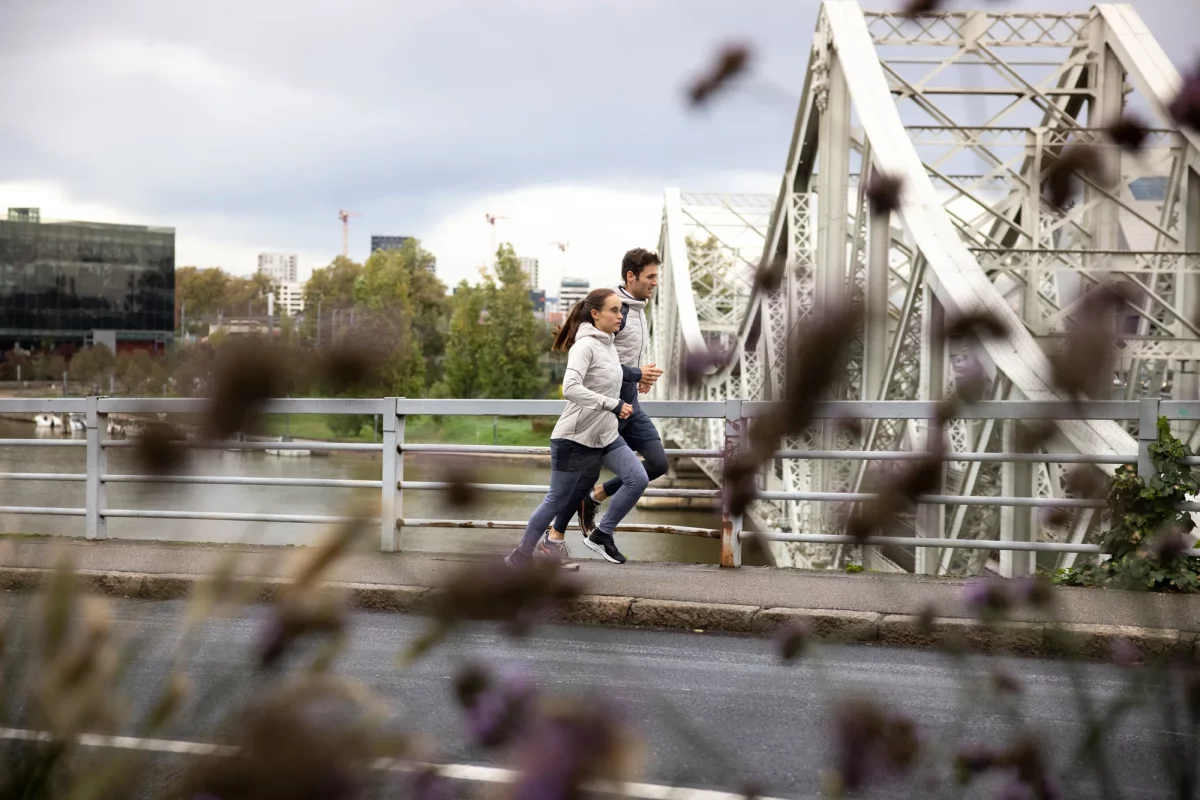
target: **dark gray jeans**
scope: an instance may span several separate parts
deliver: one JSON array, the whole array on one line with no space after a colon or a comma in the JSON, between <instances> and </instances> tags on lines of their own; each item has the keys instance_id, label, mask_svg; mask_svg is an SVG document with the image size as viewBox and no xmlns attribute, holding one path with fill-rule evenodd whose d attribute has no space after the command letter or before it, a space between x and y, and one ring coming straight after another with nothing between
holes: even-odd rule
<instances>
[{"instance_id":1,"label":"dark gray jeans","mask_svg":"<svg viewBox=\"0 0 1200 800\"><path fill-rule=\"evenodd\" d=\"M588 473L598 478L600 465L615 473L621 480L621 487L612 498L607 511L597 525L598 530L611 534L620 521L631 511L648 485L646 472L638 458L623 440L619 439L609 449L583 448L572 443L576 458L555 458L556 441L552 441L552 468L549 492L533 514L518 547L523 553L530 553L556 516L566 505L577 498L577 487Z\"/></svg>"}]
</instances>

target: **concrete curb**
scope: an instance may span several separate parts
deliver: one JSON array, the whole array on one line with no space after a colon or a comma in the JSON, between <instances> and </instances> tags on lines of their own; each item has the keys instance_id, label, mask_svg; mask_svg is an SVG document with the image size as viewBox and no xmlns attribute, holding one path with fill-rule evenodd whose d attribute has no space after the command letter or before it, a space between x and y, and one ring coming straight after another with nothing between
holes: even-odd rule
<instances>
[{"instance_id":1,"label":"concrete curb","mask_svg":"<svg viewBox=\"0 0 1200 800\"><path fill-rule=\"evenodd\" d=\"M844 610L789 608L765 608L748 605L677 601L605 595L584 595L554 616L564 622L770 635L787 623L800 622L818 639L835 642L875 643L918 648L938 648L956 652L1010 653L1024 655L1069 655L1108 660L1133 661L1156 660L1182 655L1200 660L1200 639L1196 634L1177 630L1108 625L1007 622L988 624L965 618L935 618ZM187 598L206 577L195 575L74 570L83 589L102 596L160 600ZM346 592L351 606L363 610L421 613L438 591L429 587L336 582L327 585ZM0 590L11 592L35 592L51 569L0 566ZM236 582L253 592L253 600L272 602L288 580L239 578Z\"/></svg>"}]
</instances>

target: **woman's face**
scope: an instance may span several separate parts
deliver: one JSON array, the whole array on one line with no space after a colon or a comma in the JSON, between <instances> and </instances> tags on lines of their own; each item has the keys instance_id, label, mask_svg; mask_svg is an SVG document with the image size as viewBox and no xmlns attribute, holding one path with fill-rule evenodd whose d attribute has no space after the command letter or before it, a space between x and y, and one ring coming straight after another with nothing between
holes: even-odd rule
<instances>
[{"instance_id":1,"label":"woman's face","mask_svg":"<svg viewBox=\"0 0 1200 800\"><path fill-rule=\"evenodd\" d=\"M596 328L603 332L610 333L615 333L619 330L621 322L621 302L619 296L614 293L606 298L600 311L590 311Z\"/></svg>"}]
</instances>

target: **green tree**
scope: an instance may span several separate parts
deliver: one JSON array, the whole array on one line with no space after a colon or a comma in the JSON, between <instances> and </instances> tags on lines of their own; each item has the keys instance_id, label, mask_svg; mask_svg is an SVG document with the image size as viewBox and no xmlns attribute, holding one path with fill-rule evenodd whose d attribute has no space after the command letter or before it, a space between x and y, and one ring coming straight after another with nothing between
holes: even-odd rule
<instances>
[{"instance_id":1,"label":"green tree","mask_svg":"<svg viewBox=\"0 0 1200 800\"><path fill-rule=\"evenodd\" d=\"M233 317L265 315L268 306L267 297L273 289L270 278L263 273L255 273L249 277L229 276L221 306L226 317Z\"/></svg>"},{"instance_id":2,"label":"green tree","mask_svg":"<svg viewBox=\"0 0 1200 800\"><path fill-rule=\"evenodd\" d=\"M426 361L427 378L431 383L441 377L447 342L450 303L445 284L424 268L417 268L411 274L411 293L414 306L414 332L420 344L422 353Z\"/></svg>"},{"instance_id":3,"label":"green tree","mask_svg":"<svg viewBox=\"0 0 1200 800\"><path fill-rule=\"evenodd\" d=\"M206 316L214 316L225 301L228 293L230 276L218 267L200 269L193 266L184 266L175 270L176 307L183 310L187 317L193 319Z\"/></svg>"},{"instance_id":4,"label":"green tree","mask_svg":"<svg viewBox=\"0 0 1200 800\"><path fill-rule=\"evenodd\" d=\"M29 379L43 381L61 381L63 373L67 370L66 360L62 356L47 350L42 350L33 355L30 365L30 374Z\"/></svg>"},{"instance_id":5,"label":"green tree","mask_svg":"<svg viewBox=\"0 0 1200 800\"><path fill-rule=\"evenodd\" d=\"M156 395L161 393L168 377L163 365L146 351L141 349L118 354L114 361L114 370L117 380L129 395Z\"/></svg>"},{"instance_id":6,"label":"green tree","mask_svg":"<svg viewBox=\"0 0 1200 800\"><path fill-rule=\"evenodd\" d=\"M484 287L470 287L464 279L459 285L450 301L452 311L446 345L442 394L452 398L471 398L480 396L482 392L481 359L486 331L481 322L485 299Z\"/></svg>"},{"instance_id":7,"label":"green tree","mask_svg":"<svg viewBox=\"0 0 1200 800\"><path fill-rule=\"evenodd\" d=\"M367 261L355 285L355 303L365 312L363 321L380 343L385 343L388 354L381 371L383 391L401 396L423 396L425 387L425 361L414 328L415 313L412 299L411 274L403 254L398 251L375 251Z\"/></svg>"},{"instance_id":8,"label":"green tree","mask_svg":"<svg viewBox=\"0 0 1200 800\"><path fill-rule=\"evenodd\" d=\"M538 320L534 317L526 279L512 246L504 243L497 251L496 272L500 282L499 287L488 280L484 286L487 314L480 363L483 396L497 398L526 398L534 396L540 384Z\"/></svg>"},{"instance_id":9,"label":"green tree","mask_svg":"<svg viewBox=\"0 0 1200 800\"><path fill-rule=\"evenodd\" d=\"M305 308L315 308L319 301L326 310L333 308L349 308L355 302L355 286L363 271L363 265L338 255L328 267L314 269L309 279L305 284L304 291Z\"/></svg>"},{"instance_id":10,"label":"green tree","mask_svg":"<svg viewBox=\"0 0 1200 800\"><path fill-rule=\"evenodd\" d=\"M334 309L350 309L355 304L355 286L363 270L363 265L338 255L328 267L315 269L304 287L304 303L305 311L301 334L308 342L317 340L318 313L327 321ZM321 332L321 343L329 343L331 336L328 327ZM322 325L328 324L323 320Z\"/></svg>"},{"instance_id":11,"label":"green tree","mask_svg":"<svg viewBox=\"0 0 1200 800\"><path fill-rule=\"evenodd\" d=\"M70 380L85 383L93 383L100 379L113 367L115 359L113 354L105 344L96 344L73 355L68 365L68 375Z\"/></svg>"}]
</instances>

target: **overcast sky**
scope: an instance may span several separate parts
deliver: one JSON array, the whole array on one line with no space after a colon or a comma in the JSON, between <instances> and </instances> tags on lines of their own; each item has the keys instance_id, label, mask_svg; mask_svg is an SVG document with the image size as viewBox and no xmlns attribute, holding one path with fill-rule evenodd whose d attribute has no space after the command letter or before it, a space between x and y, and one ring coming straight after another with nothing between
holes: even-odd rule
<instances>
[{"instance_id":1,"label":"overcast sky","mask_svg":"<svg viewBox=\"0 0 1200 800\"><path fill-rule=\"evenodd\" d=\"M567 271L601 285L615 281L621 253L632 246L656 247L662 191L668 185L698 191L774 191L782 169L817 14L817 0L195 0L0 0L0 205L37 205L46 217L168 225L177 230L177 262L248 273L258 251L299 252L302 278L341 251L339 208L362 212L351 220L351 257L365 258L371 233L416 235L437 255L443 281L474 278L492 243L484 213L501 214L499 238L542 260L542 285L555 294L564 261L551 241L569 241ZM686 109L682 88L727 40L753 43L759 72L792 93L792 101L763 92L737 91L700 114ZM1179 23L1182 8L1194 13L1196 0L1146 0L1133 3L1174 61L1185 64L1200 52L1200 36ZM1088 9L1084 2L1022 0L984 5L1020 10Z\"/></svg>"}]
</instances>

